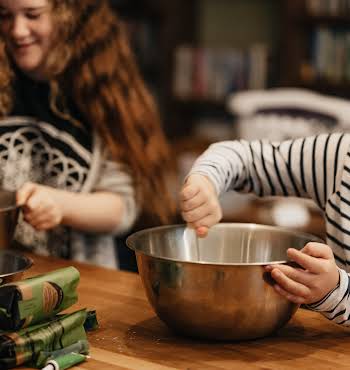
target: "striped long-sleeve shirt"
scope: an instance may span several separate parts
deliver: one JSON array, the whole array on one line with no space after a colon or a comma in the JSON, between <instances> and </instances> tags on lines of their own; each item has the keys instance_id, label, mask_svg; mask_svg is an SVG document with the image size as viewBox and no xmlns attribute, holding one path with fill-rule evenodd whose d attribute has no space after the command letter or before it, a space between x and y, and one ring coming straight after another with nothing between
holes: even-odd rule
<instances>
[{"instance_id":1,"label":"striped long-sleeve shirt","mask_svg":"<svg viewBox=\"0 0 350 370\"><path fill-rule=\"evenodd\" d=\"M326 222L327 244L332 248L340 274L339 285L321 301L309 306L313 310L320 312L329 319L339 324L350 326L350 263L350 134L334 133L276 143L264 141L226 141L211 145L197 160L190 173L200 173L205 175L213 181L218 194L231 190L246 192L252 192L260 196L295 196L313 199L324 212Z\"/></svg>"}]
</instances>

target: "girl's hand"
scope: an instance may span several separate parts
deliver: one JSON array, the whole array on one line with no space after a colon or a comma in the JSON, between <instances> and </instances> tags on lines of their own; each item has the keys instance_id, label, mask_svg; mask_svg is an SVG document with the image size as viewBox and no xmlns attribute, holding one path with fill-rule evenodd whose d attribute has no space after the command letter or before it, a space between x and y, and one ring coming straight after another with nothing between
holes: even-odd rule
<instances>
[{"instance_id":1,"label":"girl's hand","mask_svg":"<svg viewBox=\"0 0 350 370\"><path fill-rule=\"evenodd\" d=\"M196 229L196 232L199 237L205 237L208 232L208 228L219 222L222 217L222 212L216 192L215 188L211 181L205 176L197 174L194 174L188 177L180 193L180 205L183 219L187 222L188 227Z\"/></svg>"},{"instance_id":2,"label":"girl's hand","mask_svg":"<svg viewBox=\"0 0 350 370\"><path fill-rule=\"evenodd\" d=\"M33 226L37 230L46 230L51 229L61 224L63 217L63 211L57 196L57 191L53 188L41 185L35 183L27 182L17 191L17 197L16 201L18 206L22 206L22 211L24 216L24 220Z\"/></svg>"},{"instance_id":3,"label":"girl's hand","mask_svg":"<svg viewBox=\"0 0 350 370\"><path fill-rule=\"evenodd\" d=\"M331 248L324 244L314 242L310 242L300 251L292 248L288 250L288 257L303 268L296 268L286 265L270 265L265 267L266 271L270 271L272 277L277 283L273 286L277 292L291 301L298 304L310 304L318 302L336 287L339 282L339 274Z\"/></svg>"}]
</instances>

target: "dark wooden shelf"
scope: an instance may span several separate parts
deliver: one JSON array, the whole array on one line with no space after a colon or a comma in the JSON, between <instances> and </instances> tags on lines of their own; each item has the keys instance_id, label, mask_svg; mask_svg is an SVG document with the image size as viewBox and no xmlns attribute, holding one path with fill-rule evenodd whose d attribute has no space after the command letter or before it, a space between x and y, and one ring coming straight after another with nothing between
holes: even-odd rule
<instances>
[{"instance_id":1,"label":"dark wooden shelf","mask_svg":"<svg viewBox=\"0 0 350 370\"><path fill-rule=\"evenodd\" d=\"M202 98L183 98L185 99L174 97L173 100L174 105L178 106L179 108L188 109L196 109L194 110L203 109L209 109L214 111L224 112L228 112L227 105L225 101L226 100L217 100Z\"/></svg>"},{"instance_id":2,"label":"dark wooden shelf","mask_svg":"<svg viewBox=\"0 0 350 370\"><path fill-rule=\"evenodd\" d=\"M295 0L291 1L285 1L285 6L283 14L284 24L284 31L282 37L283 41L281 49L280 85L285 86L293 86L307 88L323 94L346 98L350 98L350 83L345 80L339 82L325 79L320 79L310 80L318 77L314 76L309 76L304 74L304 69L306 61L311 64L314 64L313 56L315 52L315 29L320 27L345 33L350 31L350 14L333 15L329 14L312 14L307 11L306 0ZM344 70L340 73L345 77ZM311 77L305 80L302 77Z\"/></svg>"},{"instance_id":3,"label":"dark wooden shelf","mask_svg":"<svg viewBox=\"0 0 350 370\"><path fill-rule=\"evenodd\" d=\"M299 86L313 90L323 93L330 94L337 96L346 96L350 97L350 81L348 82L344 81L340 82L335 82L327 80L323 79L325 80L305 81L300 81L298 84Z\"/></svg>"},{"instance_id":4,"label":"dark wooden shelf","mask_svg":"<svg viewBox=\"0 0 350 370\"><path fill-rule=\"evenodd\" d=\"M146 0L109 0L111 7L116 10L121 17L127 19L146 19L151 20L154 22L159 22L162 17L162 13L159 8L156 7L152 1Z\"/></svg>"},{"instance_id":5,"label":"dark wooden shelf","mask_svg":"<svg viewBox=\"0 0 350 370\"><path fill-rule=\"evenodd\" d=\"M299 20L303 23L311 25L318 25L325 24L329 26L346 27L350 28L350 15L333 15L335 16L329 15L315 15L305 14L305 15L299 18Z\"/></svg>"}]
</instances>

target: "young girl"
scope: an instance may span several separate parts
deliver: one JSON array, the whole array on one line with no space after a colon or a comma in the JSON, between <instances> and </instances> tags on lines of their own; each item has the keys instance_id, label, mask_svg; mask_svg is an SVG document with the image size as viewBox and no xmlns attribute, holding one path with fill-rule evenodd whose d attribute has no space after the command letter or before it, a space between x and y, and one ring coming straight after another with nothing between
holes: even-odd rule
<instances>
[{"instance_id":1,"label":"young girl","mask_svg":"<svg viewBox=\"0 0 350 370\"><path fill-rule=\"evenodd\" d=\"M350 134L324 134L318 136L277 143L271 143L263 141L250 142L242 141L230 141L214 144L196 161L185 183L181 193L181 205L183 217L190 227L195 228L199 236L205 236L209 228L221 220L222 214L218 199L219 194L229 190L252 192L260 196L274 195L307 197L312 198L324 212L326 221L327 244L309 243L300 251L292 248L288 250L288 257L304 268L295 268L285 265L266 266L266 270L271 272L272 276L276 282L275 287L276 291L295 303L306 304L313 310L321 312L328 318L339 324L350 325L350 279L349 272L350 256Z\"/></svg>"},{"instance_id":2,"label":"young girl","mask_svg":"<svg viewBox=\"0 0 350 370\"><path fill-rule=\"evenodd\" d=\"M22 208L22 216L16 231L17 240L35 252L88 261L112 267L117 266L112 235L121 235L132 227L140 211L144 211L157 223L169 222L172 212L171 201L166 190L164 172L168 158L168 149L160 127L159 117L151 97L145 88L126 40L122 25L105 0L0 0L0 116L4 118L0 122L0 185L4 188L17 191L17 202Z\"/></svg>"}]
</instances>

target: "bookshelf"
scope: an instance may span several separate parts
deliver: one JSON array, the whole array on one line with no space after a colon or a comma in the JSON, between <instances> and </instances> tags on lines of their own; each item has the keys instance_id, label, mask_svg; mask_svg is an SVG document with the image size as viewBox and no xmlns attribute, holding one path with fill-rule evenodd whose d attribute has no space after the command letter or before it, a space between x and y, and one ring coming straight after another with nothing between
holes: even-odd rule
<instances>
[{"instance_id":1,"label":"bookshelf","mask_svg":"<svg viewBox=\"0 0 350 370\"><path fill-rule=\"evenodd\" d=\"M189 129L199 125L208 118L212 117L213 125L227 122L231 127L234 120L226 105L227 96L241 90L258 89L275 86L277 81L276 71L279 64L280 24L281 0L223 0L219 1L207 0L197 1L195 17L193 21L195 25L195 33L192 43L179 46L174 52L175 64L173 74L173 95L174 105L182 117L183 132L188 135Z\"/></svg>"},{"instance_id":2,"label":"bookshelf","mask_svg":"<svg viewBox=\"0 0 350 370\"><path fill-rule=\"evenodd\" d=\"M346 0L295 0L284 2L283 18L285 19L283 31L284 47L281 51L281 86L297 86L307 88L318 92L347 98L350 94L350 2Z\"/></svg>"},{"instance_id":3,"label":"bookshelf","mask_svg":"<svg viewBox=\"0 0 350 370\"><path fill-rule=\"evenodd\" d=\"M169 138L178 136L178 127L177 122L182 118L178 118L177 107L174 103L172 93L173 53L177 46L186 43L194 43L193 38L195 34L194 27L195 12L197 4L197 0L179 0L173 1L151 0L110 0L111 7L116 10L118 14L125 23L127 28L131 44L141 71L146 83L157 100L158 106L161 112L164 129Z\"/></svg>"},{"instance_id":4,"label":"bookshelf","mask_svg":"<svg viewBox=\"0 0 350 370\"><path fill-rule=\"evenodd\" d=\"M131 39L143 76L157 100L161 111L164 128L169 138L173 141L191 134L195 125L204 117L213 116L215 120L232 122L232 115L227 111L225 100L227 94L244 89L271 87L303 87L323 93L346 97L350 92L350 67L336 61L341 67L329 68L336 71L345 70L328 79L314 66L318 64L326 64L317 54L328 54L315 50L315 39L332 39L334 31L339 36L337 41L332 43L338 45L338 56L350 52L350 0L233 0L179 0L173 1L151 0L110 0L112 5L127 23L131 35ZM182 57L185 61L181 75L180 94L176 87L179 79L178 61L181 48L186 50ZM265 67L265 74L261 80L261 71L255 77L249 74L249 65L253 72ZM237 60L235 69L225 61L225 52L228 56L226 60ZM249 54L253 54L254 47L256 56L249 59ZM224 68L219 66L226 65L226 73L220 73Z\"/></svg>"},{"instance_id":5,"label":"bookshelf","mask_svg":"<svg viewBox=\"0 0 350 370\"><path fill-rule=\"evenodd\" d=\"M173 1L151 0L110 0L112 5L127 23L131 32L137 37L132 38L135 52L144 77L157 99L161 110L165 130L170 140L190 135L195 123L202 117L212 115L220 121L232 122L232 118L226 108L225 99L228 94L235 91L256 87L273 86L276 80L269 72L276 70L279 28L280 0L223 0L219 2L212 0L179 0ZM177 94L175 86L178 79L177 62L178 51L184 47L191 51L198 61L191 67L195 72L196 77L183 74L182 80L195 84L197 93ZM212 63L201 63L207 69L200 74L199 59L205 59L206 54ZM268 72L249 73L248 68L252 71L258 71L262 68L269 68ZM207 68L215 64L216 68ZM269 60L264 60L268 53ZM221 73L224 68L227 74ZM231 65L227 61L234 60ZM203 87L205 80L207 87Z\"/></svg>"}]
</instances>

